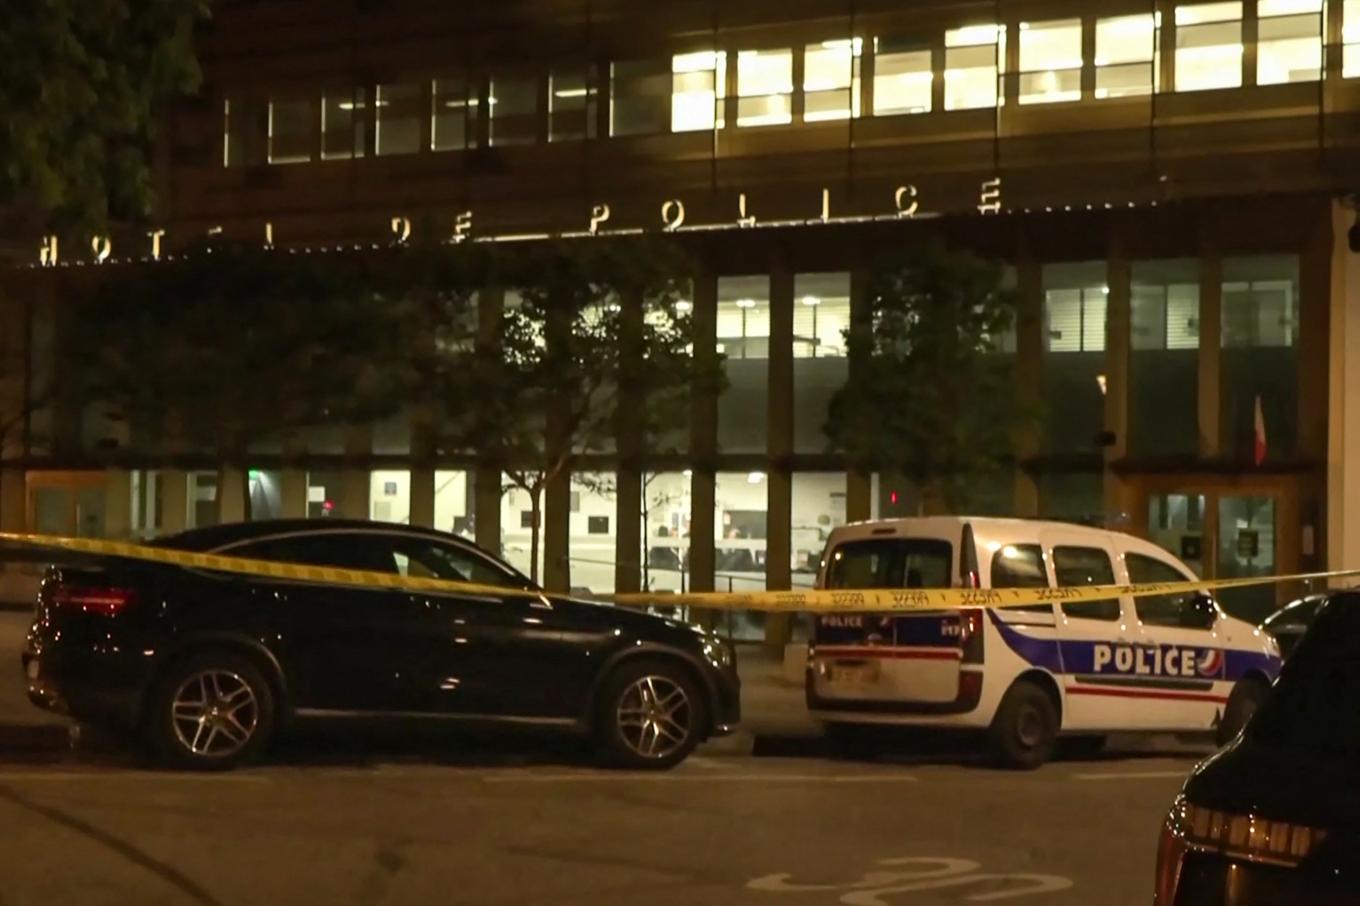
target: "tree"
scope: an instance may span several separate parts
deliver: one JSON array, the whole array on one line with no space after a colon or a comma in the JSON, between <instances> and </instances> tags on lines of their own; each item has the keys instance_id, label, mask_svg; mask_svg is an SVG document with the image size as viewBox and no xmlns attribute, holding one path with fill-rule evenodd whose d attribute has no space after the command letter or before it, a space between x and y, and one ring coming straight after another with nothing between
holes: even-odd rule
<instances>
[{"instance_id":1,"label":"tree","mask_svg":"<svg viewBox=\"0 0 1360 906\"><path fill-rule=\"evenodd\" d=\"M491 262L492 280L518 302L506 305L495 323L472 326L470 318L446 309L438 329L427 333L442 338L426 362L428 377L419 382L439 413L429 421L437 426L439 450L448 453L474 452L483 463L503 470L509 482L529 495L531 510L531 575L537 580L543 492L552 482L569 473L575 457L609 451L622 434L630 438L620 457L635 456L657 438L688 419L687 392L701 370L692 354L691 319L675 304L688 295L688 262L675 246L661 240L600 240L551 242L534 249L515 250Z\"/></svg>"},{"instance_id":2,"label":"tree","mask_svg":"<svg viewBox=\"0 0 1360 906\"><path fill-rule=\"evenodd\" d=\"M203 250L176 261L143 266L103 281L94 295L78 304L63 328L66 354L85 364L78 372L86 379L72 396L84 403L102 403L131 425L135 438L153 438L169 452L211 451L225 465L245 467L252 446L318 425L363 423L399 409L413 377L407 358L413 324L412 305L400 287L389 291L379 273L359 258L295 256L269 250L220 248L211 253Z\"/></svg>"},{"instance_id":3,"label":"tree","mask_svg":"<svg viewBox=\"0 0 1360 906\"><path fill-rule=\"evenodd\" d=\"M157 117L166 101L195 90L201 78L193 50L193 29L206 12L204 0L46 0L7 3L0 26L0 122L0 206L15 234L39 228L102 228L109 219L144 219L152 205L150 161Z\"/></svg>"},{"instance_id":4,"label":"tree","mask_svg":"<svg viewBox=\"0 0 1360 906\"><path fill-rule=\"evenodd\" d=\"M872 275L867 294L867 319L846 332L851 365L848 381L834 396L825 430L835 447L847 454L853 468L862 472L885 471L898 474L917 485L925 508L956 510L969 482L1013 459L1015 433L1035 416L1019 404L1013 381L1013 356L999 355L998 343L1015 324L1017 295L1003 287L1001 266L933 242L881 262Z\"/></svg>"}]
</instances>

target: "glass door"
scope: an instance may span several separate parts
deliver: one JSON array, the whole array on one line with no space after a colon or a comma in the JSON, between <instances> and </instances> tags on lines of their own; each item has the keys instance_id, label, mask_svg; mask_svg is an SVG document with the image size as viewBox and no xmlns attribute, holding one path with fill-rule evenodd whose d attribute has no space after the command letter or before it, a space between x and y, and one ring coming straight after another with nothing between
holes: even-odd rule
<instances>
[{"instance_id":1,"label":"glass door","mask_svg":"<svg viewBox=\"0 0 1360 906\"><path fill-rule=\"evenodd\" d=\"M1225 496L1218 499L1218 537L1216 547L1216 578L1230 578L1268 576L1276 573L1276 500L1269 496ZM1229 614L1257 623L1276 609L1276 587L1271 584L1245 588L1224 590L1218 594L1221 605Z\"/></svg>"},{"instance_id":2,"label":"glass door","mask_svg":"<svg viewBox=\"0 0 1360 906\"><path fill-rule=\"evenodd\" d=\"M35 533L83 537L103 537L105 528L105 490L103 473L46 473L36 472L28 474L28 524Z\"/></svg>"},{"instance_id":3,"label":"glass door","mask_svg":"<svg viewBox=\"0 0 1360 906\"><path fill-rule=\"evenodd\" d=\"M1154 494L1149 497L1148 539L1179 558L1199 576L1205 576L1205 524L1206 498L1204 494L1172 493L1168 494Z\"/></svg>"}]
</instances>

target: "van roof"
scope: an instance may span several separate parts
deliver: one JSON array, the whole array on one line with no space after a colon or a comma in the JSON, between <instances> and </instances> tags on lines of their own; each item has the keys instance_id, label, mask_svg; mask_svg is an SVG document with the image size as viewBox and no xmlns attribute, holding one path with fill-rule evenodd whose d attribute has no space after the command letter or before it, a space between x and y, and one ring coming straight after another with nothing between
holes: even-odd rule
<instances>
[{"instance_id":1,"label":"van roof","mask_svg":"<svg viewBox=\"0 0 1360 906\"><path fill-rule=\"evenodd\" d=\"M1173 558L1164 550L1148 540L1126 532L1078 523L1028 518L956 515L942 515L866 521L858 522L836 528L832 531L828 542L840 542L849 539L864 539L887 535L957 537L965 524L970 524L978 538L992 538L1014 532L1017 537L1036 537L1043 531L1075 531L1093 533L1106 537L1117 536L1125 539L1124 543L1128 549L1162 559Z\"/></svg>"}]
</instances>

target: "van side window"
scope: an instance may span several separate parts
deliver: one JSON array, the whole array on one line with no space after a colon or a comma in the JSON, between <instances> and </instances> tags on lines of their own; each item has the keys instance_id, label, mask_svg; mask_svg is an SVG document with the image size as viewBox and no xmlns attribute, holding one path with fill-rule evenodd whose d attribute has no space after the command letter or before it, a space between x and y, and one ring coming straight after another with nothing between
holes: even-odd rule
<instances>
[{"instance_id":1,"label":"van side window","mask_svg":"<svg viewBox=\"0 0 1360 906\"><path fill-rule=\"evenodd\" d=\"M1054 562L1055 576L1058 587L1073 587L1116 584L1112 562L1105 551L1097 548L1073 547L1055 547L1052 552ZM1114 621L1119 619L1121 611L1118 598L1102 600L1064 603L1062 607L1065 614L1071 617Z\"/></svg>"},{"instance_id":2,"label":"van side window","mask_svg":"<svg viewBox=\"0 0 1360 906\"><path fill-rule=\"evenodd\" d=\"M1208 629L1212 627L1213 621L1205 611L1204 596L1192 593L1174 595L1160 595L1134 598L1135 610L1140 621L1148 625L1184 628ZM1126 555L1125 560L1130 580L1134 584L1187 581L1185 576L1168 564L1151 557L1131 553Z\"/></svg>"},{"instance_id":3,"label":"van side window","mask_svg":"<svg viewBox=\"0 0 1360 906\"><path fill-rule=\"evenodd\" d=\"M991 584L993 588L1027 588L1048 587L1049 583L1041 546L1024 544L1010 544L1000 547L993 556L991 567Z\"/></svg>"}]
</instances>

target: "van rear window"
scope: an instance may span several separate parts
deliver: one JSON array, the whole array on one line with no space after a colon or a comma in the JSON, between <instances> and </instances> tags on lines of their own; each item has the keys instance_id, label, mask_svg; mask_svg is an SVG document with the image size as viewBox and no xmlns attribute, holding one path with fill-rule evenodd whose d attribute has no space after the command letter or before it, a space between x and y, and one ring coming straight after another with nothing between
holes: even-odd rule
<instances>
[{"instance_id":1,"label":"van rear window","mask_svg":"<svg viewBox=\"0 0 1360 906\"><path fill-rule=\"evenodd\" d=\"M952 546L949 542L935 539L877 538L847 542L837 547L831 554L826 583L828 588L866 589L877 588L937 588L950 587L953 558Z\"/></svg>"}]
</instances>

